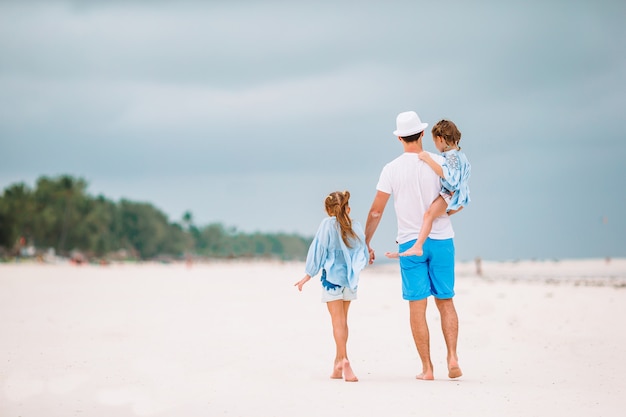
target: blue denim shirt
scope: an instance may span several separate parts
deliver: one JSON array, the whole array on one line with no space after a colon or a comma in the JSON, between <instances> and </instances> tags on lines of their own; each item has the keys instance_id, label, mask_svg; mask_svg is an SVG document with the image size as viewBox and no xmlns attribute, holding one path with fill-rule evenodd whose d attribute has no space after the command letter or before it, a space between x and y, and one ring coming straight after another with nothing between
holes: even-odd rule
<instances>
[{"instance_id":1,"label":"blue denim shirt","mask_svg":"<svg viewBox=\"0 0 626 417\"><path fill-rule=\"evenodd\" d=\"M305 268L305 272L312 277L318 274L321 269L326 270L325 279L332 284L343 286L356 290L359 280L359 274L367 265L369 261L369 252L365 240L364 232L362 226L356 221L352 222L353 230L359 239L350 239L351 248L346 246L341 237L340 227L335 216L324 218L320 225L308 251Z\"/></svg>"},{"instance_id":2,"label":"blue denim shirt","mask_svg":"<svg viewBox=\"0 0 626 417\"><path fill-rule=\"evenodd\" d=\"M451 150L443 153L442 155L445 159L442 168L445 177L441 180L443 191L454 192L449 203L447 210L455 210L465 206L470 202L469 184L468 184L471 171L471 166L465 154L457 150Z\"/></svg>"}]
</instances>

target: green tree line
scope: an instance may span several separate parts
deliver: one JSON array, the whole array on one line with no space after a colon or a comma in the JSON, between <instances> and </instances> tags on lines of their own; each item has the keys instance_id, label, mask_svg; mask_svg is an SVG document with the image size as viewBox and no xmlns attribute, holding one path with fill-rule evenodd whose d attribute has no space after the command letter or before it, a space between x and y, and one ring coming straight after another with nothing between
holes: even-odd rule
<instances>
[{"instance_id":1,"label":"green tree line","mask_svg":"<svg viewBox=\"0 0 626 417\"><path fill-rule=\"evenodd\" d=\"M94 197L87 193L88 183L83 179L66 175L53 178L39 177L33 190L23 183L13 184L4 189L0 199L0 255L10 256L16 254L26 243L42 251L54 248L57 255L68 256L74 251L79 251L91 258L106 258L115 253L128 253L131 258L146 260L165 256L177 258L192 256L215 258L265 257L289 260L304 259L311 239L294 234L243 233L217 222L201 227L195 226L191 212L186 212L180 222L170 222L166 215L151 204L131 201L124 199L114 202L101 195Z\"/></svg>"}]
</instances>

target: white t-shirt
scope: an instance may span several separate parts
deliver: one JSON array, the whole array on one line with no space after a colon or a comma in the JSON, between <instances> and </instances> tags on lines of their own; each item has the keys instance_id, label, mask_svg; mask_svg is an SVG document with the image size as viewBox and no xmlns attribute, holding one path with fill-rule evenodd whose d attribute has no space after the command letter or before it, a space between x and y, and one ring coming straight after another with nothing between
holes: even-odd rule
<instances>
[{"instance_id":1,"label":"white t-shirt","mask_svg":"<svg viewBox=\"0 0 626 417\"><path fill-rule=\"evenodd\" d=\"M440 178L425 162L421 161L416 153L405 152L385 166L381 173L376 189L382 192L393 195L398 229L397 242L401 244L417 238L423 221L424 214L431 204L439 195L441 188ZM453 238L454 233L449 216L445 214L434 220L429 238L438 240ZM441 155L429 154L439 164L443 163L444 159Z\"/></svg>"}]
</instances>

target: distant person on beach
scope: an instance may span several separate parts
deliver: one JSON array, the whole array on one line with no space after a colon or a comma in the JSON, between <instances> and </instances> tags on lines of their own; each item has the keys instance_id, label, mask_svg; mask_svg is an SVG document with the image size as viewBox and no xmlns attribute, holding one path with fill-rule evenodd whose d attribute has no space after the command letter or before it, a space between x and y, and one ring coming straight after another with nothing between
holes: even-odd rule
<instances>
[{"instance_id":1,"label":"distant person on beach","mask_svg":"<svg viewBox=\"0 0 626 417\"><path fill-rule=\"evenodd\" d=\"M440 313L442 330L447 349L448 377L455 378L462 376L457 357L458 318L453 301L454 293L454 234L449 215L445 214L434 219L431 232L424 243L422 256L400 256L400 265L403 299L409 301L410 325L415 345L422 363L422 372L415 377L422 380L433 380L434 375L430 352L429 330L426 318L427 298L432 295ZM418 156L423 151L422 140L428 123L422 123L417 113L411 111L401 113L397 117L395 134L403 146L404 152L384 167L379 178L376 194L367 218L365 232L365 239L370 255L370 263L375 261L375 253L370 244L390 196L393 194L397 223L397 241L400 253L414 246L425 215L431 204L440 195L441 185L439 177L431 167ZM441 165L446 161L441 155L431 155L432 159Z\"/></svg>"},{"instance_id":2,"label":"distant person on beach","mask_svg":"<svg viewBox=\"0 0 626 417\"><path fill-rule=\"evenodd\" d=\"M294 284L301 292L303 285L307 282L321 270L322 296L322 302L326 302L331 318L336 349L336 354L331 378L354 382L359 381L351 367L347 352L348 326L347 321L348 311L351 301L356 299L360 272L367 266L369 258L368 248L365 243L365 236L361 225L349 217L350 209L349 203L350 193L346 191L342 192L337 191L329 194L325 199L325 208L328 215L321 223L308 251L305 268L306 276Z\"/></svg>"},{"instance_id":3,"label":"distant person on beach","mask_svg":"<svg viewBox=\"0 0 626 417\"><path fill-rule=\"evenodd\" d=\"M418 154L419 159L427 163L441 179L441 191L424 215L417 240L413 246L404 252L390 252L385 255L390 258L396 258L400 256L422 256L424 243L430 234L434 220L445 214L451 215L459 211L470 202L469 184L468 184L471 171L471 166L465 154L461 152L459 144L461 137L461 133L452 121L441 120L435 124L431 130L432 137L437 150L442 153L444 160L442 165L435 161L428 152L423 151Z\"/></svg>"}]
</instances>

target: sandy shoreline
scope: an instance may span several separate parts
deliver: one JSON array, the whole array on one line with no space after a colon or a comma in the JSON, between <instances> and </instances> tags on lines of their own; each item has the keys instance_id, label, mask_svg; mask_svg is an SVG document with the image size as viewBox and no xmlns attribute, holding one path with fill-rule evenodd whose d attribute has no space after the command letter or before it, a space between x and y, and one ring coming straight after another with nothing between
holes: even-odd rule
<instances>
[{"instance_id":1,"label":"sandy shoreline","mask_svg":"<svg viewBox=\"0 0 626 417\"><path fill-rule=\"evenodd\" d=\"M477 278L474 263L458 264L456 306L460 316L459 355L465 376L453 381L446 378L444 348L433 303L429 306L435 382L416 381L419 361L409 333L406 303L401 300L397 266L390 264L369 268L363 273L358 299L351 308L349 353L360 382L353 385L329 379L334 350L327 310L319 300L320 284L312 280L301 294L291 285L304 274L302 263L221 263L210 265L129 265L93 266L0 264L0 416L7 416L248 416L323 415L408 416L439 415L448 416L522 415L621 416L626 408L623 355L626 335L621 319L626 316L626 260L606 260L482 263L483 275Z\"/></svg>"}]
</instances>

